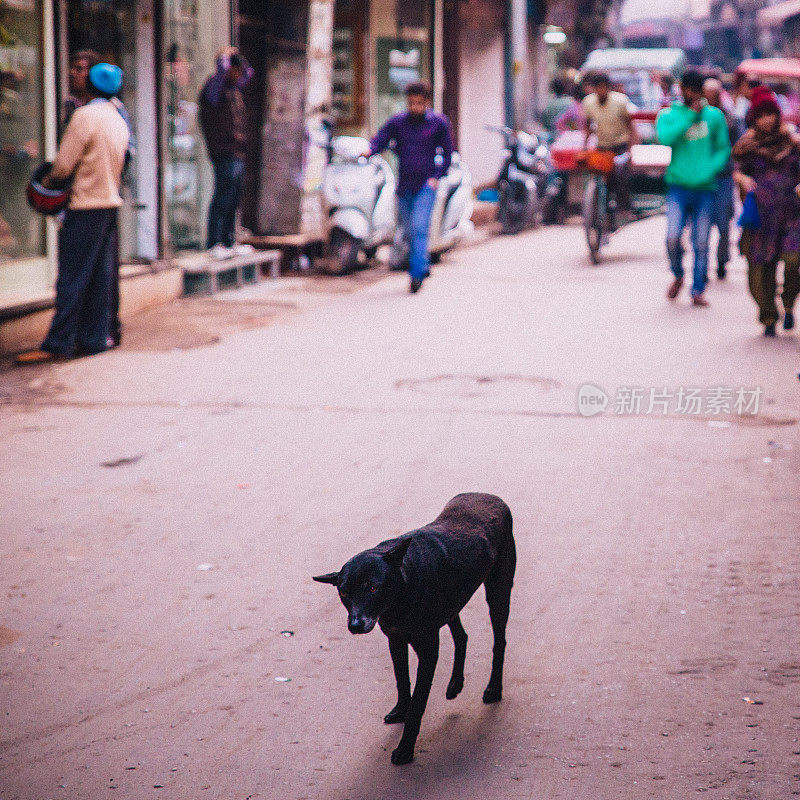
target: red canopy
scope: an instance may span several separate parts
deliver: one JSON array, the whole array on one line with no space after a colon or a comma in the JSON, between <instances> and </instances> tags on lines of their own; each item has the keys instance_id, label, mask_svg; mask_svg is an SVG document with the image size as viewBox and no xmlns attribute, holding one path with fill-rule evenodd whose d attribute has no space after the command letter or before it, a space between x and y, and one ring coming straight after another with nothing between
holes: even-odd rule
<instances>
[{"instance_id":1,"label":"red canopy","mask_svg":"<svg viewBox=\"0 0 800 800\"><path fill-rule=\"evenodd\" d=\"M768 58L766 59L749 59L742 62L737 68L736 72L761 78L790 79L800 79L800 58Z\"/></svg>"}]
</instances>

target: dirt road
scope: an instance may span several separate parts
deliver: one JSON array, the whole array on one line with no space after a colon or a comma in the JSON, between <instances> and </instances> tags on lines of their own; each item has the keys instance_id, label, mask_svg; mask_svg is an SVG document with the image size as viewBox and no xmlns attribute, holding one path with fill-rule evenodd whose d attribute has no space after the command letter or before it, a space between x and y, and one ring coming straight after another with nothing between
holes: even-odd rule
<instances>
[{"instance_id":1,"label":"dirt road","mask_svg":"<svg viewBox=\"0 0 800 800\"><path fill-rule=\"evenodd\" d=\"M0 610L0 799L5 800L144 798L244 800L454 800L458 798L613 800L619 798L781 800L800 794L800 335L762 339L739 262L727 282L710 287L710 310L664 300L663 219L624 229L612 243L607 264L589 267L578 228L552 228L463 250L445 260L419 294L409 298L401 275L331 293L291 281L226 295L216 328L214 309L171 349L159 332L175 330L176 307L150 316L119 351L46 369L1 373ZM388 762L401 730L381 724L395 700L385 636L349 636L336 593L309 577L338 567L356 551L431 520L452 495L469 489L498 493L513 509L519 560L511 612L504 701L491 708L480 703L490 666L491 637L485 601L477 594L462 617L469 637L465 691L454 701L444 700L453 648L447 635L413 764L398 769ZM758 413L692 413L676 407L681 389L761 390ZM605 414L580 415L575 396L588 383L610 398ZM671 409L650 408L651 390L673 395ZM642 408L621 405L631 389L642 390ZM236 323L235 302L244 303L246 324Z\"/></svg>"}]
</instances>

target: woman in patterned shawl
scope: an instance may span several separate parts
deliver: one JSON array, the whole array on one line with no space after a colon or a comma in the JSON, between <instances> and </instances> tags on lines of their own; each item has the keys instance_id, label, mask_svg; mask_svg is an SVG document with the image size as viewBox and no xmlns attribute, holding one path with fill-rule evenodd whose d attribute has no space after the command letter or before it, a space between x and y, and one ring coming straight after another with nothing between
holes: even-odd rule
<instances>
[{"instance_id":1,"label":"woman in patterned shawl","mask_svg":"<svg viewBox=\"0 0 800 800\"><path fill-rule=\"evenodd\" d=\"M774 336L779 314L776 302L776 274L778 262L784 262L784 277L781 297L784 310L784 329L789 330L794 327L793 304L800 291L800 197L797 190L800 185L800 139L783 121L780 107L773 93L766 87L759 87L754 91L749 119L750 127L732 149L736 167L734 179L744 194L754 192L760 225L743 231L741 249L748 262L748 275L750 291L759 308L759 320L765 327L765 335Z\"/></svg>"}]
</instances>

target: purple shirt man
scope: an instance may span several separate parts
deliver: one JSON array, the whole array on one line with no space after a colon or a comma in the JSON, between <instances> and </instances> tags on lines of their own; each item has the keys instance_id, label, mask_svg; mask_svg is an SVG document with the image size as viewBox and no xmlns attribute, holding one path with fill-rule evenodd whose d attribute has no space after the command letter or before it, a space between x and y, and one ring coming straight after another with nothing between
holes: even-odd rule
<instances>
[{"instance_id":1,"label":"purple shirt man","mask_svg":"<svg viewBox=\"0 0 800 800\"><path fill-rule=\"evenodd\" d=\"M422 115L406 111L392 117L381 128L371 142L370 149L372 153L378 153L389 147L399 158L399 178L397 192L400 196L409 192L417 193L430 179L438 180L446 174L449 168L453 151L453 145L450 121L446 117L427 108ZM436 156L440 153L442 157L440 163L436 164Z\"/></svg>"},{"instance_id":2,"label":"purple shirt man","mask_svg":"<svg viewBox=\"0 0 800 800\"><path fill-rule=\"evenodd\" d=\"M399 158L398 213L409 251L410 292L416 293L429 273L428 240L431 216L436 199L439 180L445 176L450 166L453 152L453 143L450 121L430 108L431 88L426 82L415 82L406 88L407 111L393 117L378 131L365 155L373 155L390 147ZM437 154L442 157L437 164Z\"/></svg>"}]
</instances>

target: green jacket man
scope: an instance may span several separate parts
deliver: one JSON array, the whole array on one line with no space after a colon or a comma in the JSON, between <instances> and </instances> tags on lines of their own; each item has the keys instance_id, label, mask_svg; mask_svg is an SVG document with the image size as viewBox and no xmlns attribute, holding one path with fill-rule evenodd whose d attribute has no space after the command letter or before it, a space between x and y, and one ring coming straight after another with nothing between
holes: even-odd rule
<instances>
[{"instance_id":1,"label":"green jacket man","mask_svg":"<svg viewBox=\"0 0 800 800\"><path fill-rule=\"evenodd\" d=\"M667 187L667 250L674 279L667 293L669 300L676 299L683 285L684 279L682 233L687 224L691 224L694 261L692 301L695 306L709 306L704 294L707 281L709 239L716 203L717 177L727 166L731 152L731 144L724 114L720 109L708 105L703 94L704 77L696 71L687 71L680 84L684 100L659 113L656 122L656 131L659 142L672 148L671 162L665 176Z\"/></svg>"}]
</instances>

